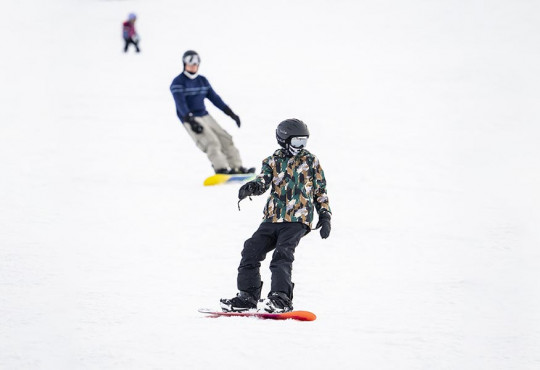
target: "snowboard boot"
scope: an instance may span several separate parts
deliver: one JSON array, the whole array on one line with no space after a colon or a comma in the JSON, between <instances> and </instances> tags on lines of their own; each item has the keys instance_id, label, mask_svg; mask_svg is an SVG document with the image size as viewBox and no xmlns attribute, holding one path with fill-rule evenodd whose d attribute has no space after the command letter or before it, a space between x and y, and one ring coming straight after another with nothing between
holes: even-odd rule
<instances>
[{"instance_id":1,"label":"snowboard boot","mask_svg":"<svg viewBox=\"0 0 540 370\"><path fill-rule=\"evenodd\" d=\"M234 298L230 299L220 299L220 303L221 307L224 312L239 312L251 310L257 308L257 300L250 294L241 290Z\"/></svg>"},{"instance_id":2,"label":"snowboard boot","mask_svg":"<svg viewBox=\"0 0 540 370\"><path fill-rule=\"evenodd\" d=\"M239 312L257 309L257 304L259 300L262 287L262 282L260 288L256 288L249 292L247 291L239 291L235 297L230 299L220 299L220 303L221 307L224 312Z\"/></svg>"},{"instance_id":3,"label":"snowboard boot","mask_svg":"<svg viewBox=\"0 0 540 370\"><path fill-rule=\"evenodd\" d=\"M218 174L229 174L230 171L226 168L221 168L219 169L215 169L215 173Z\"/></svg>"},{"instance_id":4,"label":"snowboard boot","mask_svg":"<svg viewBox=\"0 0 540 370\"><path fill-rule=\"evenodd\" d=\"M229 173L232 174L247 174L256 172L254 167L250 168L246 168L241 166L242 167L232 168Z\"/></svg>"},{"instance_id":5,"label":"snowboard boot","mask_svg":"<svg viewBox=\"0 0 540 370\"><path fill-rule=\"evenodd\" d=\"M264 306L264 310L270 313L280 313L292 311L293 309L292 301L286 293L280 292L270 292L267 299L265 301Z\"/></svg>"}]
</instances>

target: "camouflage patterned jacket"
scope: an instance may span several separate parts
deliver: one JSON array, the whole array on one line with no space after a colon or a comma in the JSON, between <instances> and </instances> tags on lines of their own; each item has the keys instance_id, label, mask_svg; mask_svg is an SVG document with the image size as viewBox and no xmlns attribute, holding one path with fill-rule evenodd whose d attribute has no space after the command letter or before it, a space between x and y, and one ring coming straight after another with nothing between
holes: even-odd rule
<instances>
[{"instance_id":1,"label":"camouflage patterned jacket","mask_svg":"<svg viewBox=\"0 0 540 370\"><path fill-rule=\"evenodd\" d=\"M279 149L263 161L261 172L257 177L255 181L263 185L265 192L271 185L271 191L264 209L263 222L301 222L310 227L314 217L314 208L319 213L324 210L331 212L326 191L326 180L318 159L308 151L304 149L293 157L287 156L285 149Z\"/></svg>"}]
</instances>

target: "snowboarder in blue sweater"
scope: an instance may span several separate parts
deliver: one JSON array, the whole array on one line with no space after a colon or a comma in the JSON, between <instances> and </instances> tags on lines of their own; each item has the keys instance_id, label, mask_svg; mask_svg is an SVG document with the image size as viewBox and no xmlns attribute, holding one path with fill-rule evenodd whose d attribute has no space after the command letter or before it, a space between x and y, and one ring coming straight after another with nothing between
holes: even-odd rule
<instances>
[{"instance_id":1,"label":"snowboarder in blue sweater","mask_svg":"<svg viewBox=\"0 0 540 370\"><path fill-rule=\"evenodd\" d=\"M183 54L184 71L174 79L170 87L176 106L176 113L190 136L201 150L206 153L216 173L226 174L247 173L255 172L255 168L248 169L244 167L238 150L235 146L231 135L219 125L215 119L207 112L204 102L206 97L218 108L235 121L239 128L241 124L240 119L213 89L206 77L198 74L199 65L201 60L199 54L191 49Z\"/></svg>"}]
</instances>

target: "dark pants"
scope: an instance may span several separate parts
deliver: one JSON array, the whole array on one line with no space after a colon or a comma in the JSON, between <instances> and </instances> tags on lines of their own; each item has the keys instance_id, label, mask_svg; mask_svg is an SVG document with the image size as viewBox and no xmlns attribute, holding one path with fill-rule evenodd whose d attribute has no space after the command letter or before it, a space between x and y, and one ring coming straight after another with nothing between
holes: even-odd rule
<instances>
[{"instance_id":1,"label":"dark pants","mask_svg":"<svg viewBox=\"0 0 540 370\"><path fill-rule=\"evenodd\" d=\"M274 250L270 265L270 269L272 274L271 291L276 291L285 292L292 300L293 285L291 281L292 265L294 258L294 252L300 240L307 232L307 226L301 223L294 222L292 223L277 223L263 222L250 239L246 240L242 253L242 258L238 270L237 286L239 290L252 293L257 292L261 285L260 267L268 252Z\"/></svg>"},{"instance_id":2,"label":"dark pants","mask_svg":"<svg viewBox=\"0 0 540 370\"><path fill-rule=\"evenodd\" d=\"M140 52L140 50L138 46L138 42L137 42L130 38L126 39L125 40L124 38L125 42L124 52L127 52L129 45L132 44L135 46L136 50L136 52Z\"/></svg>"}]
</instances>

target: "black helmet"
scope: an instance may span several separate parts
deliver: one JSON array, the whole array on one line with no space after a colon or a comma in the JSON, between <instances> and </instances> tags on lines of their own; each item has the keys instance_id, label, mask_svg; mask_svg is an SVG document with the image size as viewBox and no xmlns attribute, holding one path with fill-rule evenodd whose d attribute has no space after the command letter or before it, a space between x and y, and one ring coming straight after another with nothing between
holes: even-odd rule
<instances>
[{"instance_id":1,"label":"black helmet","mask_svg":"<svg viewBox=\"0 0 540 370\"><path fill-rule=\"evenodd\" d=\"M290 143L291 138L300 136L305 137L309 137L309 131L307 125L299 119L288 119L281 122L278 126L276 130L276 137L279 145L287 149Z\"/></svg>"},{"instance_id":2,"label":"black helmet","mask_svg":"<svg viewBox=\"0 0 540 370\"><path fill-rule=\"evenodd\" d=\"M200 64L200 57L198 53L196 51L192 50L187 50L183 55L182 59L184 66L187 64L191 64L189 65L196 64Z\"/></svg>"}]
</instances>

